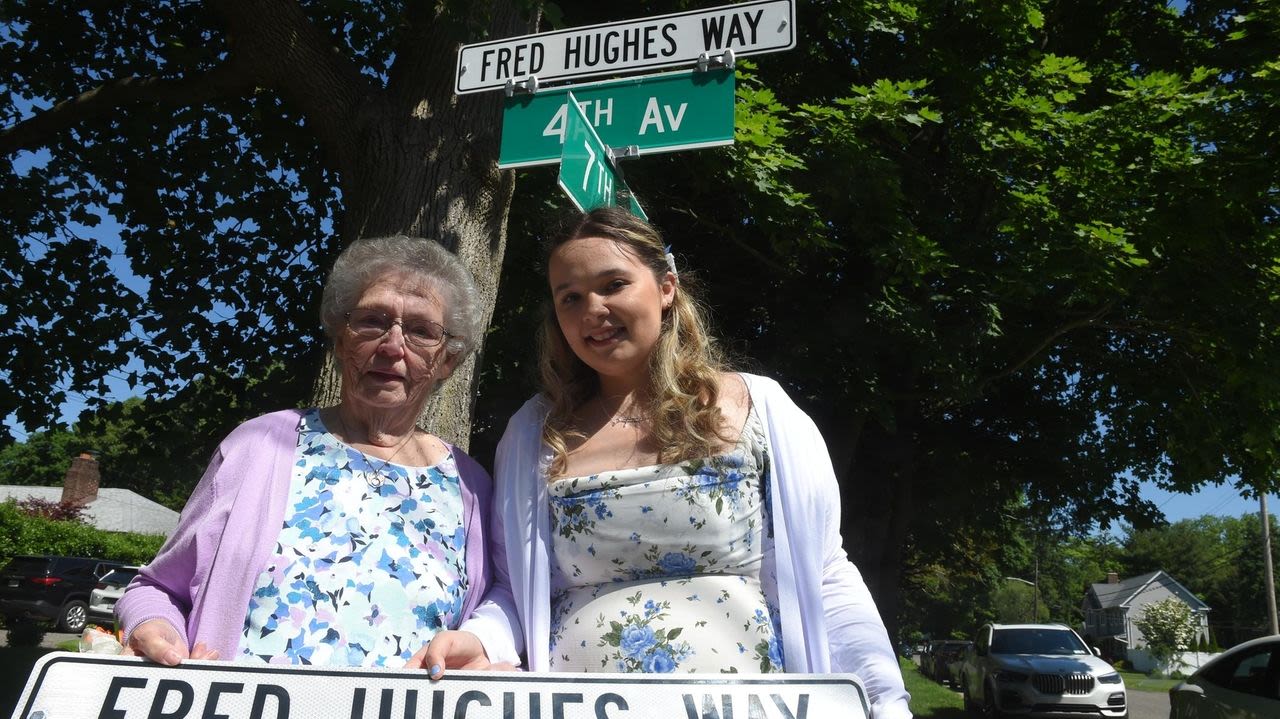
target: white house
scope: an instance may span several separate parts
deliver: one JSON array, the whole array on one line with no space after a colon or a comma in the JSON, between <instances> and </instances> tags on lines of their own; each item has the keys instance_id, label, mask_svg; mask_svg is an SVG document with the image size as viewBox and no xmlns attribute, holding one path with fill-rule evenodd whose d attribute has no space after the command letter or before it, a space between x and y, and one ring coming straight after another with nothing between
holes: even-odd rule
<instances>
[{"instance_id":1,"label":"white house","mask_svg":"<svg viewBox=\"0 0 1280 719\"><path fill-rule=\"evenodd\" d=\"M1147 664L1144 636L1134 622L1142 618L1146 605L1174 597L1189 606L1198 629L1197 640L1208 637L1208 614L1211 608L1162 569L1122 580L1114 571L1108 574L1106 582L1092 584L1087 590L1082 604L1085 636L1108 657L1129 659L1137 670L1147 669L1139 664Z\"/></svg>"}]
</instances>

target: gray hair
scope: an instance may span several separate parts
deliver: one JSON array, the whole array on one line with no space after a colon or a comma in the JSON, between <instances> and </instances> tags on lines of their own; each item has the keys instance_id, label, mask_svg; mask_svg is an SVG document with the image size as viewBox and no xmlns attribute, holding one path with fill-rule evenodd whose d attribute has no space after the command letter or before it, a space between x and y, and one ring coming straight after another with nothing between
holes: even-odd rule
<instances>
[{"instance_id":1,"label":"gray hair","mask_svg":"<svg viewBox=\"0 0 1280 719\"><path fill-rule=\"evenodd\" d=\"M346 327L346 314L351 311L365 290L384 275L391 273L406 273L421 277L434 291L439 292L446 311L444 321L446 330L451 336L445 347L449 354L462 354L461 360L476 347L482 328L478 292L471 274L457 256L433 240L399 235L359 239L347 247L336 260L322 293L321 319L326 332L333 342Z\"/></svg>"}]
</instances>

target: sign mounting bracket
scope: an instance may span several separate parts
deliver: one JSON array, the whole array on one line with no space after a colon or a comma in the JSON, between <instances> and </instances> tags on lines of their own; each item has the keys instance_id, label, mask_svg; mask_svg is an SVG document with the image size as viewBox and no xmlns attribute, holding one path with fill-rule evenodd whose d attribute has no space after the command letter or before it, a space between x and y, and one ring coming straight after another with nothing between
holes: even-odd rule
<instances>
[{"instance_id":1,"label":"sign mounting bracket","mask_svg":"<svg viewBox=\"0 0 1280 719\"><path fill-rule=\"evenodd\" d=\"M696 63L696 70L700 72L705 72L711 69L716 68L734 69L736 62L735 55L732 49L726 49L724 52L717 55L710 55L706 52L701 52L698 57Z\"/></svg>"},{"instance_id":2,"label":"sign mounting bracket","mask_svg":"<svg viewBox=\"0 0 1280 719\"><path fill-rule=\"evenodd\" d=\"M533 95L537 93L539 88L539 81L536 75L532 75L518 81L509 78L504 85L504 93L508 98L518 94L528 94Z\"/></svg>"},{"instance_id":3,"label":"sign mounting bracket","mask_svg":"<svg viewBox=\"0 0 1280 719\"><path fill-rule=\"evenodd\" d=\"M632 144L618 147L609 146L610 159L616 161L623 159L632 159L640 157L640 149L638 145Z\"/></svg>"}]
</instances>

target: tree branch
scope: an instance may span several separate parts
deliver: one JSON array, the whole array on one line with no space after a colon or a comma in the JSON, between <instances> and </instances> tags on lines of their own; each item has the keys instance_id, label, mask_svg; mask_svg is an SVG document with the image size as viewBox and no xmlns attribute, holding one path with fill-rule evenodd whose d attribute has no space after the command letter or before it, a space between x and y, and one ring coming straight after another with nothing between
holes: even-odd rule
<instances>
[{"instance_id":1,"label":"tree branch","mask_svg":"<svg viewBox=\"0 0 1280 719\"><path fill-rule=\"evenodd\" d=\"M1095 324L1100 318L1110 311L1113 303L1107 302L1089 315L1067 322L1056 328L1030 350L1017 360L1004 368L992 374L978 379L974 386L976 393L980 394L988 384L1016 372L1032 361L1060 337L1068 332Z\"/></svg>"},{"instance_id":2,"label":"tree branch","mask_svg":"<svg viewBox=\"0 0 1280 719\"><path fill-rule=\"evenodd\" d=\"M378 90L313 22L296 0L217 0L210 4L226 29L231 55L259 85L274 89L305 116L309 127L338 170L349 170L356 163L363 146L355 140L363 128L359 115L362 105Z\"/></svg>"},{"instance_id":3,"label":"tree branch","mask_svg":"<svg viewBox=\"0 0 1280 719\"><path fill-rule=\"evenodd\" d=\"M244 93L252 88L252 81L233 64L227 63L201 75L170 80L156 77L127 77L109 81L78 96L58 103L51 108L0 131L0 154L8 155L20 150L34 150L46 144L52 137L80 123L105 116L114 111L133 104L148 103L169 107L197 105L217 99Z\"/></svg>"}]
</instances>

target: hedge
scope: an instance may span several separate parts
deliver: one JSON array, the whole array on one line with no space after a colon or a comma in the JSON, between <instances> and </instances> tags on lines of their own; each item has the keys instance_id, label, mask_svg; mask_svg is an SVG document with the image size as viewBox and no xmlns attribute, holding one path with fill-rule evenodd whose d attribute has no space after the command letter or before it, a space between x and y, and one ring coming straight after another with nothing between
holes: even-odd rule
<instances>
[{"instance_id":1,"label":"hedge","mask_svg":"<svg viewBox=\"0 0 1280 719\"><path fill-rule=\"evenodd\" d=\"M0 565L6 564L12 557L20 555L47 555L88 557L118 561L138 565L145 564L155 557L165 538L159 535L111 532L100 530L79 522L59 521L28 515L19 508L14 500L0 503Z\"/></svg>"}]
</instances>

